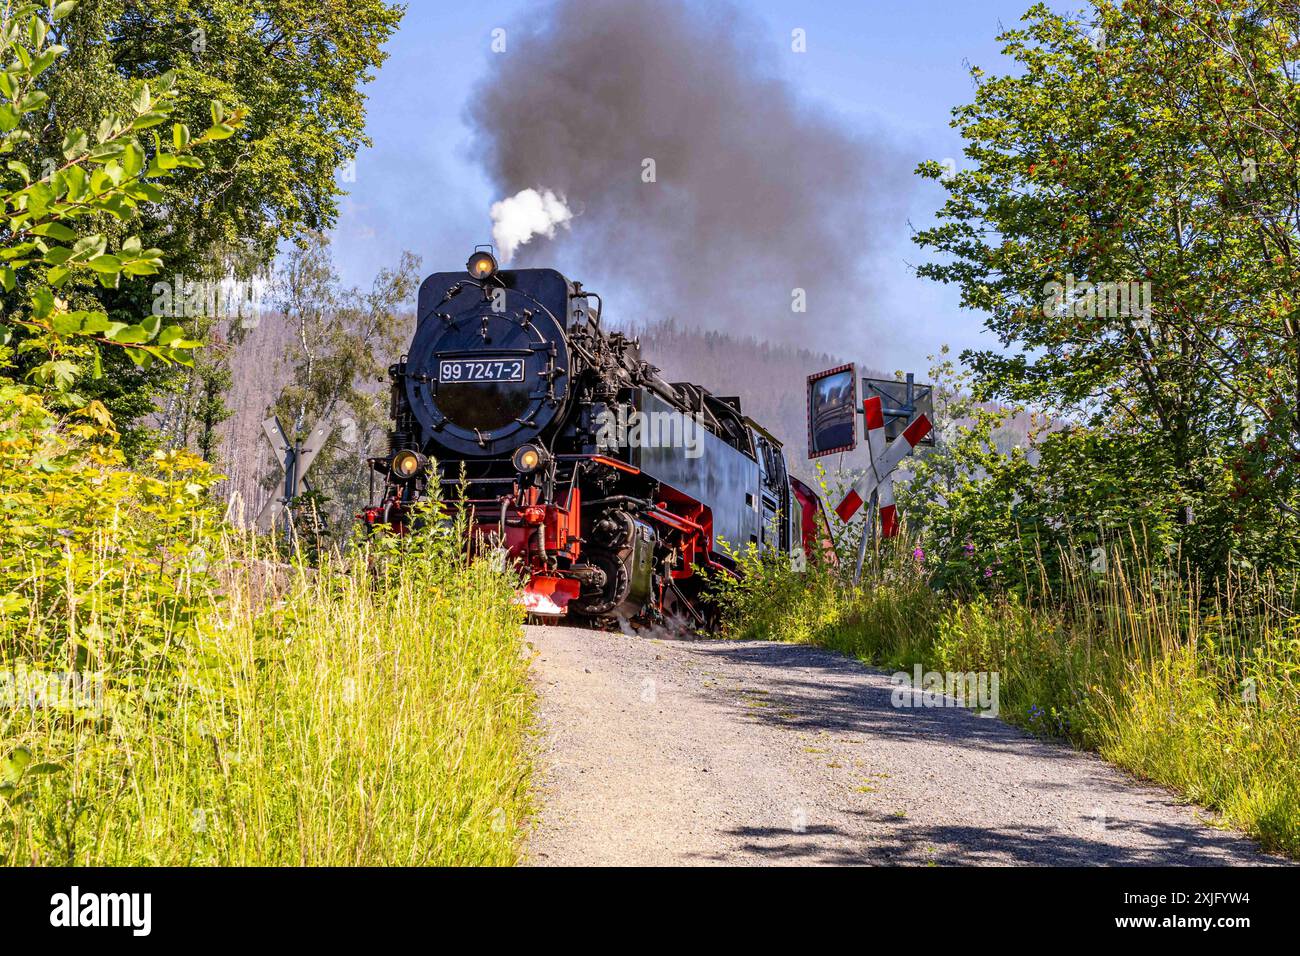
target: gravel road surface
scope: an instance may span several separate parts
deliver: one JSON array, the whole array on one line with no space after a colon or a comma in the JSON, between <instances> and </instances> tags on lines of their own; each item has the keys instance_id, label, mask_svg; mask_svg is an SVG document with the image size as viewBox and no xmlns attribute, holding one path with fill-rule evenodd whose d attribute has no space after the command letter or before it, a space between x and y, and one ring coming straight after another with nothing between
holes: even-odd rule
<instances>
[{"instance_id":1,"label":"gravel road surface","mask_svg":"<svg viewBox=\"0 0 1300 956\"><path fill-rule=\"evenodd\" d=\"M1208 865L1277 863L1242 835L1213 828L1209 811L1180 805L1168 792L1143 784L1088 754L1033 738L1002 722L959 708L893 708L889 675L829 651L772 643L658 639L554 626L527 627L544 728L539 821L529 844L528 861L543 865L808 864L989 864Z\"/></svg>"}]
</instances>

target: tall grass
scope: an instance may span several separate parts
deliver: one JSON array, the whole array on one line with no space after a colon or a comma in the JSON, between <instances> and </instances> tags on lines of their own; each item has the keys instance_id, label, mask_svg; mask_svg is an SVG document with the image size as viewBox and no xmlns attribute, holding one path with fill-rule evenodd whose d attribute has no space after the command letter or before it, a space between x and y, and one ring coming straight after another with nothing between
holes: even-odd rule
<instances>
[{"instance_id":1,"label":"tall grass","mask_svg":"<svg viewBox=\"0 0 1300 956\"><path fill-rule=\"evenodd\" d=\"M4 799L0 801L0 858L8 864L131 865L490 865L515 863L529 812L529 735L532 707L519 610L511 603L514 582L483 562L467 560L447 537L414 554L324 556L316 569L262 560L257 542L228 528L219 535L212 559L219 583L189 629L179 629L129 675L107 667L102 701L17 699L3 717ZM65 607L85 609L113 595L68 593ZM12 672L23 644L11 634L3 665ZM26 662L32 668L67 669L70 660L62 650L58 659ZM96 636L101 644L132 640L126 633ZM105 666L94 647L85 667ZM127 588L149 588L150 580L122 581Z\"/></svg>"},{"instance_id":2,"label":"tall grass","mask_svg":"<svg viewBox=\"0 0 1300 956\"><path fill-rule=\"evenodd\" d=\"M1099 573L1063 555L1066 580L1045 592L1042 566L1030 569L1020 592L962 597L935 593L912 541L887 549L858 588L846 580L845 568L813 563L805 573L795 572L786 561L749 558L743 581L721 584L726 636L801 642L832 648L889 669L998 672L1001 717L1038 734L1063 738L1220 813L1224 823L1245 830L1268 848L1300 856L1300 624L1295 616L1296 593L1268 577L1236 570L1227 580L1207 585L1172 559L1167 566L1138 559L1115 562Z\"/></svg>"}]
</instances>

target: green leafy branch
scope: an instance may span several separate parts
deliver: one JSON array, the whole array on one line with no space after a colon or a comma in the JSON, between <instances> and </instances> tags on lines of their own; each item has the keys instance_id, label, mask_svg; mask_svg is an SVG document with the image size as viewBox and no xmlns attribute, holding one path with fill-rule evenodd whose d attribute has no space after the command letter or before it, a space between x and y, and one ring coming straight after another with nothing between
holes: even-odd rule
<instances>
[{"instance_id":1,"label":"green leafy branch","mask_svg":"<svg viewBox=\"0 0 1300 956\"><path fill-rule=\"evenodd\" d=\"M156 274L162 265L161 249L145 248L137 235L127 235L112 251L104 234L77 225L105 214L122 223L133 219L142 203L162 203L165 194L158 184L184 169L205 168L195 150L233 135L246 114L241 109L228 116L219 101L211 104L212 125L197 137L183 123L174 123L166 142L156 129L169 121L178 95L170 72L152 82L135 82L126 112L105 117L93 134L73 128L63 139L60 157L46 160L44 173L37 178L23 161L8 158L3 169L22 182L0 180L0 289L12 293L26 269L35 274L25 282L27 309L0 317L0 347L9 345L14 325L27 331L18 350L46 352L48 358L28 374L40 386L66 392L88 360L95 378L101 374L100 346L121 346L137 365L145 368L154 361L190 365L198 341L188 339L180 325L165 325L154 315L134 324L111 321L103 311L73 310L54 291L83 276L115 289L123 276L134 277ZM0 27L0 57L8 60L0 71L0 157L13 154L17 146L33 138L25 118L46 108L49 96L34 85L66 49L46 42L51 24L70 14L75 0L66 0L43 11L37 4L7 5ZM147 148L139 139L146 132Z\"/></svg>"}]
</instances>

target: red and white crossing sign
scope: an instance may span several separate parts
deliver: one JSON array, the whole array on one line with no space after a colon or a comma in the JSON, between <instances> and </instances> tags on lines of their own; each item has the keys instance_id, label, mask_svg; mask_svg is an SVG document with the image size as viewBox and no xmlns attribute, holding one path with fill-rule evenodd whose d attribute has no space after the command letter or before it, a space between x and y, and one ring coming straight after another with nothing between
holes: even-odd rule
<instances>
[{"instance_id":1,"label":"red and white crossing sign","mask_svg":"<svg viewBox=\"0 0 1300 956\"><path fill-rule=\"evenodd\" d=\"M921 414L911 421L898 439L891 443L886 440L882 403L880 396L873 396L863 401L871 459L868 469L835 509L837 515L843 522L848 522L873 492L877 492L882 537L892 537L898 533L898 522L892 491L892 476L895 469L932 429L932 424L927 415Z\"/></svg>"}]
</instances>

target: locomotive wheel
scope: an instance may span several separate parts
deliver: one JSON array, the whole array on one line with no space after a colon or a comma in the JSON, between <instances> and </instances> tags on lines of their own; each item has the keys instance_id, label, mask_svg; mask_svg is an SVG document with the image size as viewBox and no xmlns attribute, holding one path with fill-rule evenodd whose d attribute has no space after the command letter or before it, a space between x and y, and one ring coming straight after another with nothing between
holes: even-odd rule
<instances>
[{"instance_id":1,"label":"locomotive wheel","mask_svg":"<svg viewBox=\"0 0 1300 956\"><path fill-rule=\"evenodd\" d=\"M599 593L589 598L585 593L570 602L569 607L577 614L587 617L596 617L610 613L625 600L629 590L629 578L627 568L617 555L604 551L588 551L585 556L586 562L596 566L605 572L606 582Z\"/></svg>"}]
</instances>

